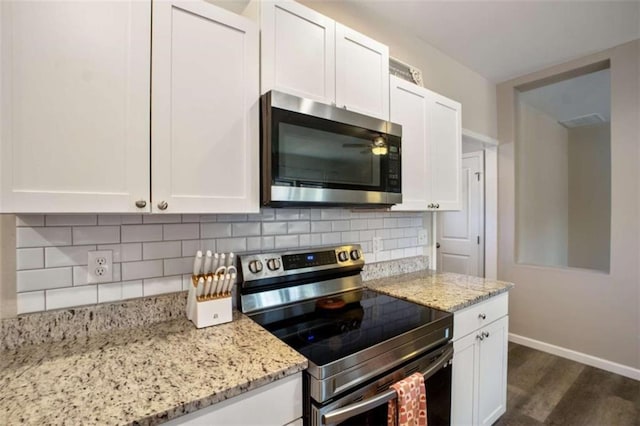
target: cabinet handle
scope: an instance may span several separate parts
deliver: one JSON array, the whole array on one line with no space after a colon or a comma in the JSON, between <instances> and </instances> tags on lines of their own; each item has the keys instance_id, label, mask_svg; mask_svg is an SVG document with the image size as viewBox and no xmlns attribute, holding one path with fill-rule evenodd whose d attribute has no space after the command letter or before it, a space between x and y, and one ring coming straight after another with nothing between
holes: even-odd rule
<instances>
[{"instance_id":1,"label":"cabinet handle","mask_svg":"<svg viewBox=\"0 0 640 426\"><path fill-rule=\"evenodd\" d=\"M483 333L479 335L476 335L476 339L480 340L481 341L485 340L484 339L484 333Z\"/></svg>"},{"instance_id":2,"label":"cabinet handle","mask_svg":"<svg viewBox=\"0 0 640 426\"><path fill-rule=\"evenodd\" d=\"M429 203L428 208L434 208L434 204L430 204Z\"/></svg>"},{"instance_id":3,"label":"cabinet handle","mask_svg":"<svg viewBox=\"0 0 640 426\"><path fill-rule=\"evenodd\" d=\"M168 207L168 203L166 201L162 201L157 204L158 209L162 210L166 210Z\"/></svg>"},{"instance_id":4,"label":"cabinet handle","mask_svg":"<svg viewBox=\"0 0 640 426\"><path fill-rule=\"evenodd\" d=\"M440 207L439 204L440 203L436 204L436 208L439 208Z\"/></svg>"},{"instance_id":5,"label":"cabinet handle","mask_svg":"<svg viewBox=\"0 0 640 426\"><path fill-rule=\"evenodd\" d=\"M485 320L486 319L486 315L483 313L481 313L478 315L479 319Z\"/></svg>"},{"instance_id":6,"label":"cabinet handle","mask_svg":"<svg viewBox=\"0 0 640 426\"><path fill-rule=\"evenodd\" d=\"M146 207L147 203L145 200L139 200L135 202L136 207L138 208L142 208Z\"/></svg>"},{"instance_id":7,"label":"cabinet handle","mask_svg":"<svg viewBox=\"0 0 640 426\"><path fill-rule=\"evenodd\" d=\"M488 338L490 336L489 332L482 332L482 336L485 338Z\"/></svg>"}]
</instances>

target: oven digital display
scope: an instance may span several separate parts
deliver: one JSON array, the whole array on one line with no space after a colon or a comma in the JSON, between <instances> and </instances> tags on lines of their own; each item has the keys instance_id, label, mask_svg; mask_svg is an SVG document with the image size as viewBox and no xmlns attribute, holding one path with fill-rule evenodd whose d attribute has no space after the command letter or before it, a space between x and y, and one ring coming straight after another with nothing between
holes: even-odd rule
<instances>
[{"instance_id":1,"label":"oven digital display","mask_svg":"<svg viewBox=\"0 0 640 426\"><path fill-rule=\"evenodd\" d=\"M300 269L318 266L329 265L337 263L335 251L328 251L304 253L288 255L282 255L282 262L284 270Z\"/></svg>"}]
</instances>

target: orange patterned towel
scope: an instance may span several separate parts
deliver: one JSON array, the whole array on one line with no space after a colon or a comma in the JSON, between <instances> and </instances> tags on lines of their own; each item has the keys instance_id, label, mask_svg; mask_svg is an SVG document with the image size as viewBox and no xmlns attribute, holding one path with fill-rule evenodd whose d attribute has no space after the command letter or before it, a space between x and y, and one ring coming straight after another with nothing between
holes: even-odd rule
<instances>
[{"instance_id":1,"label":"orange patterned towel","mask_svg":"<svg viewBox=\"0 0 640 426\"><path fill-rule=\"evenodd\" d=\"M427 412L425 384L423 375L419 373L414 374L390 386L397 391L398 397L388 402L388 426L427 426Z\"/></svg>"}]
</instances>

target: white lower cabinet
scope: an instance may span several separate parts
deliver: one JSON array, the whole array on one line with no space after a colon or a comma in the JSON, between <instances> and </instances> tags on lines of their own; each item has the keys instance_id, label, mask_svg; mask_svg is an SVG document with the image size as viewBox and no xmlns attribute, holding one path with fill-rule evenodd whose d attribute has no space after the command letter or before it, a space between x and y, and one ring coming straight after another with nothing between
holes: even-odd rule
<instances>
[{"instance_id":1,"label":"white lower cabinet","mask_svg":"<svg viewBox=\"0 0 640 426\"><path fill-rule=\"evenodd\" d=\"M172 420L164 424L169 426L186 425L291 425L302 426L302 373L298 373L214 405Z\"/></svg>"},{"instance_id":2,"label":"white lower cabinet","mask_svg":"<svg viewBox=\"0 0 640 426\"><path fill-rule=\"evenodd\" d=\"M454 314L454 357L452 387L452 425L492 425L506 410L507 357L508 337L508 320L507 309L508 297L506 293ZM470 332L462 336L456 333L456 326L464 332L469 331L469 325L484 321L485 325L478 326Z\"/></svg>"}]
</instances>

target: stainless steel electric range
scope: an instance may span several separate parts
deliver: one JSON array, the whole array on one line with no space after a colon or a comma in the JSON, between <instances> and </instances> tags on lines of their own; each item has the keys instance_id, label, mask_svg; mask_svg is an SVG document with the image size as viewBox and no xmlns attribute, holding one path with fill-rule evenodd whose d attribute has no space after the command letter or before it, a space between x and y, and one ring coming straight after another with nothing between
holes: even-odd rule
<instances>
[{"instance_id":1,"label":"stainless steel electric range","mask_svg":"<svg viewBox=\"0 0 640 426\"><path fill-rule=\"evenodd\" d=\"M304 423L308 425L346 424L371 425L386 424L387 402L396 397L395 391L389 388L391 384L418 371L425 375L429 426L450 423L453 316L448 313L365 289L360 274L364 264L361 247L357 244L277 253L264 253L239 256L242 277L239 294L239 305L242 311L266 329L306 357L310 364L303 376Z\"/></svg>"}]
</instances>

